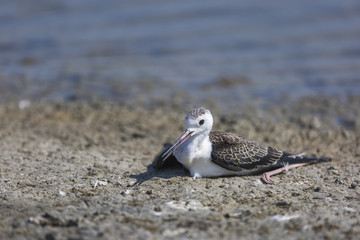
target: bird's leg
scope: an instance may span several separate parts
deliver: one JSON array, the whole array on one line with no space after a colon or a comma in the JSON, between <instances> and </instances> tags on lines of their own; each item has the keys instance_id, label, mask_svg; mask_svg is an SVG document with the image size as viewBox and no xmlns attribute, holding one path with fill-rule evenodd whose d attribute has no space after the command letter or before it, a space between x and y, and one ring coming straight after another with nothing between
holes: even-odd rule
<instances>
[{"instance_id":1,"label":"bird's leg","mask_svg":"<svg viewBox=\"0 0 360 240\"><path fill-rule=\"evenodd\" d=\"M262 178L261 178L264 183L269 184L274 184L274 183L270 177L273 175L279 174L280 173L284 171L287 171L293 168L295 168L301 166L307 165L309 163L296 163L298 164L293 164L287 165L283 167L276 169L275 170L263 173Z\"/></svg>"}]
</instances>

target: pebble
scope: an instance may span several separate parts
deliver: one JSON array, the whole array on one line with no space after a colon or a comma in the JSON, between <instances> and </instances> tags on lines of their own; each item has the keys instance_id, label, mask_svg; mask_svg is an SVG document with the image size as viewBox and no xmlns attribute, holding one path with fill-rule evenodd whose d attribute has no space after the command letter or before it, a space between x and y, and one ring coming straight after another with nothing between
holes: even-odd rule
<instances>
[{"instance_id":1,"label":"pebble","mask_svg":"<svg viewBox=\"0 0 360 240\"><path fill-rule=\"evenodd\" d=\"M355 183L351 183L350 187L348 188L352 189L355 189L357 185Z\"/></svg>"}]
</instances>

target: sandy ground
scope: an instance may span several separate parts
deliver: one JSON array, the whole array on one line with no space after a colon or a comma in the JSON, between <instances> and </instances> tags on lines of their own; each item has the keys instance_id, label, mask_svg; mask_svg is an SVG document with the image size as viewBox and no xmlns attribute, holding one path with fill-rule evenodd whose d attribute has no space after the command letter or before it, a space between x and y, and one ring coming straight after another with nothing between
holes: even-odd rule
<instances>
[{"instance_id":1,"label":"sandy ground","mask_svg":"<svg viewBox=\"0 0 360 240\"><path fill-rule=\"evenodd\" d=\"M106 103L96 104L81 104L77 103L44 105L35 103L21 110L16 104L0 104L0 239L7 239L175 239L280 239L284 237L291 239L358 239L360 232L360 98L354 96L344 100L314 97L262 110L254 106L245 106L233 109L233 113L225 114L216 106L211 107L215 120L214 129L235 132L261 142L288 150L332 157L331 162L301 167L273 177L275 185L261 184L259 176L191 179L182 168L156 170L150 165L164 143L174 141L184 129L183 117L190 109L174 105L171 112L165 107L143 109Z\"/></svg>"}]
</instances>

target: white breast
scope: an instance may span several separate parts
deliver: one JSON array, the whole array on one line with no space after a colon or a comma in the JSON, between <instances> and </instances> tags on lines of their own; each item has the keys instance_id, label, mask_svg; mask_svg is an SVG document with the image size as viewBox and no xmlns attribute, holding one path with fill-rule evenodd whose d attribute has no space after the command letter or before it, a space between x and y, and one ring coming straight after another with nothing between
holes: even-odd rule
<instances>
[{"instance_id":1,"label":"white breast","mask_svg":"<svg viewBox=\"0 0 360 240\"><path fill-rule=\"evenodd\" d=\"M208 136L202 138L198 136L191 139L178 149L174 154L178 161L188 169L190 173L194 178L199 177L211 177L229 175L234 175L234 172L225 169L215 164L211 161L211 157L212 145L210 141Z\"/></svg>"}]
</instances>

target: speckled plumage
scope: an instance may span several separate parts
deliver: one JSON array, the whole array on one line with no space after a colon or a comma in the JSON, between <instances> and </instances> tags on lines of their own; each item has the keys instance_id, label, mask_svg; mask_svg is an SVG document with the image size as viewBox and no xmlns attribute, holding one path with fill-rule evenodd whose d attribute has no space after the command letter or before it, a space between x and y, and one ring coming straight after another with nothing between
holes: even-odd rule
<instances>
[{"instance_id":1,"label":"speckled plumage","mask_svg":"<svg viewBox=\"0 0 360 240\"><path fill-rule=\"evenodd\" d=\"M196 119L200 116L201 116L205 114L207 110L205 108L201 107L200 108L196 108L191 110L186 116L186 118L195 119Z\"/></svg>"},{"instance_id":2,"label":"speckled plumage","mask_svg":"<svg viewBox=\"0 0 360 240\"><path fill-rule=\"evenodd\" d=\"M263 145L244 137L229 133L217 131L210 131L209 137L212 144L211 161L226 169L234 171L254 171L274 165L285 156L289 156L290 154L269 146Z\"/></svg>"}]
</instances>

